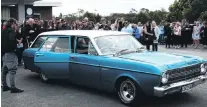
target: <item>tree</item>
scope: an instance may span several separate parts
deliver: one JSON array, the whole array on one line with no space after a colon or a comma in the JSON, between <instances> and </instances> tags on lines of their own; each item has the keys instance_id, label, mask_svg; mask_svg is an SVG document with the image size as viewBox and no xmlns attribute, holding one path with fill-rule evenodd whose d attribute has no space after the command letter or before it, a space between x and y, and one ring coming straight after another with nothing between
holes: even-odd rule
<instances>
[{"instance_id":1,"label":"tree","mask_svg":"<svg viewBox=\"0 0 207 107\"><path fill-rule=\"evenodd\" d=\"M149 9L143 8L141 8L140 11L141 13L145 13L148 14L149 13Z\"/></svg>"},{"instance_id":2,"label":"tree","mask_svg":"<svg viewBox=\"0 0 207 107\"><path fill-rule=\"evenodd\" d=\"M78 9L77 14L78 12L78 17L82 16L83 15L85 11L82 9Z\"/></svg>"},{"instance_id":3,"label":"tree","mask_svg":"<svg viewBox=\"0 0 207 107\"><path fill-rule=\"evenodd\" d=\"M199 19L203 21L207 21L207 11L203 12L202 12Z\"/></svg>"},{"instance_id":4,"label":"tree","mask_svg":"<svg viewBox=\"0 0 207 107\"><path fill-rule=\"evenodd\" d=\"M170 19L170 17L176 17L176 20L180 20L184 18L190 21L191 22L195 21L196 20L200 17L201 13L207 10L207 0L178 0L178 1L176 0L169 8L170 14L168 15L168 19Z\"/></svg>"},{"instance_id":5,"label":"tree","mask_svg":"<svg viewBox=\"0 0 207 107\"><path fill-rule=\"evenodd\" d=\"M170 17L174 17L176 21L177 20L182 20L183 18L183 13L182 12L183 8L181 4L180 5L179 1L175 0L173 4L171 6L170 4L169 10L171 14L168 15L168 21ZM169 15L170 15L170 16L169 17Z\"/></svg>"},{"instance_id":6,"label":"tree","mask_svg":"<svg viewBox=\"0 0 207 107\"><path fill-rule=\"evenodd\" d=\"M63 18L63 14L61 12L59 15L60 20L61 19Z\"/></svg>"},{"instance_id":7,"label":"tree","mask_svg":"<svg viewBox=\"0 0 207 107\"><path fill-rule=\"evenodd\" d=\"M138 11L136 9L132 8L131 9L129 13L137 13Z\"/></svg>"},{"instance_id":8,"label":"tree","mask_svg":"<svg viewBox=\"0 0 207 107\"><path fill-rule=\"evenodd\" d=\"M137 16L137 22L146 23L148 21L149 21L150 18L149 15L143 12L140 12Z\"/></svg>"}]
</instances>

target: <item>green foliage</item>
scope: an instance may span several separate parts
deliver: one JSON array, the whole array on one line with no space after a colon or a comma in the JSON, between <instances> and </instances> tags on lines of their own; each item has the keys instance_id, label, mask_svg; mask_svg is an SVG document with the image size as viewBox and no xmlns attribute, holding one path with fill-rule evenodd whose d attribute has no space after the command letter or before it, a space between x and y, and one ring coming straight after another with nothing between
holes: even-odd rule
<instances>
[{"instance_id":1,"label":"green foliage","mask_svg":"<svg viewBox=\"0 0 207 107\"><path fill-rule=\"evenodd\" d=\"M203 21L207 21L207 11L203 12L202 12L199 19Z\"/></svg>"},{"instance_id":2,"label":"green foliage","mask_svg":"<svg viewBox=\"0 0 207 107\"><path fill-rule=\"evenodd\" d=\"M190 21L191 22L192 22L199 19L200 16L202 12L206 11L207 9L207 0L179 0L175 0L175 1L169 8L170 13L168 15L168 20L173 18L170 17L175 17L176 20L180 20L184 18Z\"/></svg>"},{"instance_id":3,"label":"green foliage","mask_svg":"<svg viewBox=\"0 0 207 107\"><path fill-rule=\"evenodd\" d=\"M60 13L58 18L62 19L63 17L62 13Z\"/></svg>"},{"instance_id":4,"label":"green foliage","mask_svg":"<svg viewBox=\"0 0 207 107\"><path fill-rule=\"evenodd\" d=\"M112 23L119 18L123 18L128 21L132 23L136 23L140 22L145 23L148 21L150 21L155 20L158 24L163 21L171 21L169 22L177 21L181 21L182 19L186 19L191 22L192 22L199 19L202 20L207 20L206 18L207 16L207 0L175 0L173 4L169 6L169 12L163 9L152 11L148 10L150 9L143 8L138 11L136 9L132 8L131 9L129 12L130 13L123 14L125 13L114 13L110 15L105 17L108 20L112 21ZM102 16L98 14L93 13L86 11L86 12L82 9L78 9L76 13L65 15L64 18L69 21L73 20L82 19L85 17L88 17L90 21L99 22ZM59 16L59 18L63 18L62 12Z\"/></svg>"}]
</instances>

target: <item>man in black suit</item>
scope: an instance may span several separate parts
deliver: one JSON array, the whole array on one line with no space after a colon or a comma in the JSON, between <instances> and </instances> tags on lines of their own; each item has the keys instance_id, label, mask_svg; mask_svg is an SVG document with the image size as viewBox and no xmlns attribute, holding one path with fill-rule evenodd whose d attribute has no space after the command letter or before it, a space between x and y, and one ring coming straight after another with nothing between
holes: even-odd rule
<instances>
[{"instance_id":1,"label":"man in black suit","mask_svg":"<svg viewBox=\"0 0 207 107\"><path fill-rule=\"evenodd\" d=\"M37 36L40 31L39 32L40 29L38 25L34 23L34 19L30 18L27 22L27 23L24 28L24 33L23 40L25 49L26 48L28 48L31 42L34 41L34 40Z\"/></svg>"}]
</instances>

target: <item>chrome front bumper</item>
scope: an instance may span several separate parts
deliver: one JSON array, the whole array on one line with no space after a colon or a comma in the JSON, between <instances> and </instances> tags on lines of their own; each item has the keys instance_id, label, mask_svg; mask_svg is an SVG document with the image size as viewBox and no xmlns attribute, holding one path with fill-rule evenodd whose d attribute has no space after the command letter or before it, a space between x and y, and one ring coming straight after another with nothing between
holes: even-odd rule
<instances>
[{"instance_id":1,"label":"chrome front bumper","mask_svg":"<svg viewBox=\"0 0 207 107\"><path fill-rule=\"evenodd\" d=\"M182 92L182 87L184 86L191 85L192 83L192 88L197 86L198 85L205 83L207 79L207 75L204 75L191 79L179 82L170 84L165 86L159 87L154 87L154 96L160 97L164 96L168 94L171 94L177 92Z\"/></svg>"}]
</instances>

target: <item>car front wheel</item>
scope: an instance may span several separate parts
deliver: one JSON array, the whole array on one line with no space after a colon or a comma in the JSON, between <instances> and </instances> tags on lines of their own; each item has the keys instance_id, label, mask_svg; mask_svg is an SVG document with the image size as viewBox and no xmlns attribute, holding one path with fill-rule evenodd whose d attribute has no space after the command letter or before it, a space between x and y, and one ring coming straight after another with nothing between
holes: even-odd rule
<instances>
[{"instance_id":1,"label":"car front wheel","mask_svg":"<svg viewBox=\"0 0 207 107\"><path fill-rule=\"evenodd\" d=\"M140 89L138 87L135 82L130 79L126 79L122 81L121 81L118 86L117 89L117 93L119 98L121 102L128 106L130 106L134 104L136 103L134 102L139 103L136 101L141 101L138 99L140 99L142 94L141 93Z\"/></svg>"}]
</instances>

